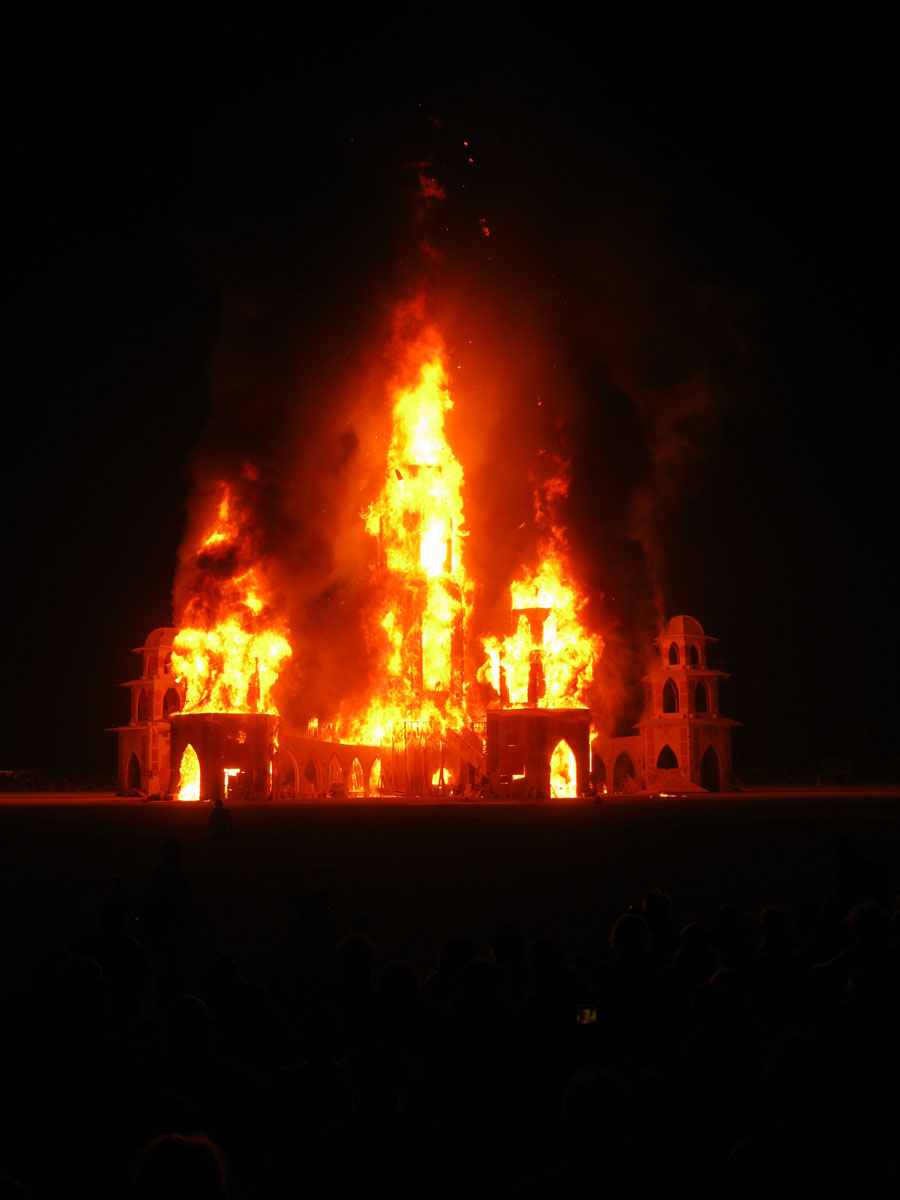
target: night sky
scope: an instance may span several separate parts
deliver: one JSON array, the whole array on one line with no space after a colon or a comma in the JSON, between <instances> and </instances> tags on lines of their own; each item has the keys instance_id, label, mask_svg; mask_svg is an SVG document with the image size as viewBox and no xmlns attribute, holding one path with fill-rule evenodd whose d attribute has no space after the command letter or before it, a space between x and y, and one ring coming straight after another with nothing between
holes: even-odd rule
<instances>
[{"instance_id":1,"label":"night sky","mask_svg":"<svg viewBox=\"0 0 900 1200\"><path fill-rule=\"evenodd\" d=\"M655 30L523 29L513 9L490 16L345 20L289 32L276 29L17 31L4 84L7 319L3 472L6 667L0 765L80 778L114 772L115 739L103 729L124 722L135 648L153 627L170 623L173 579L194 485L252 455L287 491L314 477L318 495L346 491L361 474L361 425L352 418L383 346L392 305L425 284L448 342L472 514L521 505L539 447L572 459L567 521L573 556L614 663L634 666L657 611L694 614L718 641L713 658L734 676L723 692L725 711L745 724L736 741L737 770L814 772L821 758L843 755L863 774L897 774L897 660L892 589L896 540L895 380L887 354L893 278L888 71L875 29ZM272 537L295 546L309 628L324 627L342 584L312 519L297 514ZM426 222L415 218L417 165L425 161L448 195ZM486 572L506 536L472 532L472 562ZM628 720L626 687L617 719Z\"/></svg>"}]
</instances>

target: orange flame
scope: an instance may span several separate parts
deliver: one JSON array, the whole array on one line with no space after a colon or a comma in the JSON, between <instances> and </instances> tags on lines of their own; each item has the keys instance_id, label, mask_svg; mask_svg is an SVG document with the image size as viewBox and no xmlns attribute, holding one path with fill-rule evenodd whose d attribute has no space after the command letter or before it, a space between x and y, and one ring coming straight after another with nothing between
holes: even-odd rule
<instances>
[{"instance_id":1,"label":"orange flame","mask_svg":"<svg viewBox=\"0 0 900 1200\"><path fill-rule=\"evenodd\" d=\"M419 735L462 728L466 720L462 703L464 630L473 590L463 566L464 519L462 498L463 472L447 441L443 417L454 406L447 386L444 344L433 326L421 324L417 307L399 314L416 321L418 331L402 345L403 371L393 390L393 431L387 456L385 480L378 496L362 514L367 532L379 542L379 597L368 638L375 679L374 695L364 715L342 723L341 734L350 740L381 744L411 724Z\"/></svg>"},{"instance_id":2,"label":"orange flame","mask_svg":"<svg viewBox=\"0 0 900 1200\"><path fill-rule=\"evenodd\" d=\"M544 542L543 559L536 571L513 583L510 590L515 630L505 638L489 637L482 640L487 659L478 672L478 680L491 685L503 706L533 706L547 708L579 706L586 703L586 694L593 680L594 665L603 653L603 639L585 629L579 615L587 600L578 590L564 560L564 540L561 529L551 531L556 545Z\"/></svg>"},{"instance_id":3,"label":"orange flame","mask_svg":"<svg viewBox=\"0 0 900 1200\"><path fill-rule=\"evenodd\" d=\"M198 756L192 745L188 744L182 756L180 767L178 801L198 802L200 798L200 765Z\"/></svg>"},{"instance_id":4,"label":"orange flame","mask_svg":"<svg viewBox=\"0 0 900 1200\"><path fill-rule=\"evenodd\" d=\"M224 482L215 522L196 552L190 598L184 607L172 654L173 671L185 686L185 700L181 712L258 713L278 714L270 691L291 651L286 624L274 616L266 599L264 581L250 508L241 505L235 488ZM246 465L243 478L254 482L257 476L255 468Z\"/></svg>"},{"instance_id":5,"label":"orange flame","mask_svg":"<svg viewBox=\"0 0 900 1200\"><path fill-rule=\"evenodd\" d=\"M577 796L577 774L575 756L567 742L563 740L558 743L551 756L551 796L558 798L568 798Z\"/></svg>"}]
</instances>

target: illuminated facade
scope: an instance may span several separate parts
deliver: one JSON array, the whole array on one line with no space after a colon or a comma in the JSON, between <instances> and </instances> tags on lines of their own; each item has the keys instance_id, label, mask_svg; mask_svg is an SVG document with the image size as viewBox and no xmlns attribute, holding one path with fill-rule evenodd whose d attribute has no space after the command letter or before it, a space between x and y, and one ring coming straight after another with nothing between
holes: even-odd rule
<instances>
[{"instance_id":1,"label":"illuminated facade","mask_svg":"<svg viewBox=\"0 0 900 1200\"><path fill-rule=\"evenodd\" d=\"M141 676L122 685L130 689L130 723L117 729L119 790L160 798L171 795L178 781L173 767L190 745L200 758L201 798L262 799L375 798L381 795L484 794L513 798L575 796L590 792L636 792L733 791L732 728L739 723L721 715L719 689L727 674L708 665L707 648L714 641L691 616L672 617L655 644L657 654L645 681L645 711L634 735L621 738L591 737L591 713L586 707L502 706L488 709L486 725L434 737L409 721L381 745L358 744L313 721L302 733L287 728L282 719L264 714L178 714L183 702L182 686L171 673L172 628L155 629L135 652L141 655ZM540 690L540 664L532 664L532 694Z\"/></svg>"},{"instance_id":2,"label":"illuminated facade","mask_svg":"<svg viewBox=\"0 0 900 1200\"><path fill-rule=\"evenodd\" d=\"M708 665L707 647L717 639L708 636L695 618L683 615L672 618L654 643L657 653L652 668L644 680L645 700L644 715L634 736L620 738L596 737L592 746L594 784L611 792L679 792L692 790L714 792L733 791L732 730L739 723L720 714L719 687L728 675Z\"/></svg>"}]
</instances>

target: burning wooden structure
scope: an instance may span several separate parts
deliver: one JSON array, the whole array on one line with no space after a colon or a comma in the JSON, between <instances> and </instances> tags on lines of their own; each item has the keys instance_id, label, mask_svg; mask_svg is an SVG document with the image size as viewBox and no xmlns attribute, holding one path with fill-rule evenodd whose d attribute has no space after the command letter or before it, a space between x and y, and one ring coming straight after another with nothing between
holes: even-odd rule
<instances>
[{"instance_id":1,"label":"burning wooden structure","mask_svg":"<svg viewBox=\"0 0 900 1200\"><path fill-rule=\"evenodd\" d=\"M238 475L222 482L195 545L185 544L176 595L177 628L156 629L142 648L142 676L132 682L131 722L120 730L119 774L122 790L192 799L452 794L547 797L577 796L594 790L647 786L665 777L671 785L730 787L730 724L718 715L719 673L706 668L706 636L693 618L676 617L661 637L663 659L647 678L647 710L635 739L593 739L589 698L604 641L582 619L587 599L572 578L564 529L554 519L555 506L568 489L565 467L535 488L536 563L510 585L511 621L506 637L469 637L475 587L466 569L462 467L449 445L444 419L452 408L443 340L416 305L402 311L395 342L396 372L391 388L391 431L380 489L361 515L372 550L371 600L365 615L369 695L353 712L340 710L326 729L313 719L303 731L287 726L275 702L278 677L293 653L283 593L272 583L278 572L258 523L261 487L257 467L245 462Z\"/></svg>"}]
</instances>

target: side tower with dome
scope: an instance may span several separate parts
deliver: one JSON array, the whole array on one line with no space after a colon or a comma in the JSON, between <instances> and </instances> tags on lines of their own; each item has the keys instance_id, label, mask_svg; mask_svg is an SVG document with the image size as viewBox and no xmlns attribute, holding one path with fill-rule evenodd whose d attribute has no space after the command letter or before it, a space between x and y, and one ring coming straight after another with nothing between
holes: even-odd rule
<instances>
[{"instance_id":1,"label":"side tower with dome","mask_svg":"<svg viewBox=\"0 0 900 1200\"><path fill-rule=\"evenodd\" d=\"M690 616L681 615L671 618L654 644L656 650L653 665L644 680L645 694L644 714L633 736L618 738L598 736L592 744L592 767L596 788L619 792L704 790L710 792L733 792L732 729L739 723L720 714L719 686L729 675L708 665L707 647L718 640L706 634L698 620Z\"/></svg>"},{"instance_id":2,"label":"side tower with dome","mask_svg":"<svg viewBox=\"0 0 900 1200\"><path fill-rule=\"evenodd\" d=\"M720 714L719 684L728 678L727 674L708 665L707 646L717 640L707 635L694 617L681 615L672 618L655 643L659 656L645 680L646 699L644 716L639 726L643 744L646 775L649 787L675 781L675 773L691 784L712 792L733 791L732 728L738 723Z\"/></svg>"},{"instance_id":3,"label":"side tower with dome","mask_svg":"<svg viewBox=\"0 0 900 1200\"><path fill-rule=\"evenodd\" d=\"M129 724L116 729L118 736L118 788L120 792L139 792L149 796L167 794L170 781L170 716L181 709L183 702L183 688L171 673L171 653L176 631L169 626L152 630L143 646L134 648L134 653L141 655L141 675L121 685L131 690Z\"/></svg>"}]
</instances>

